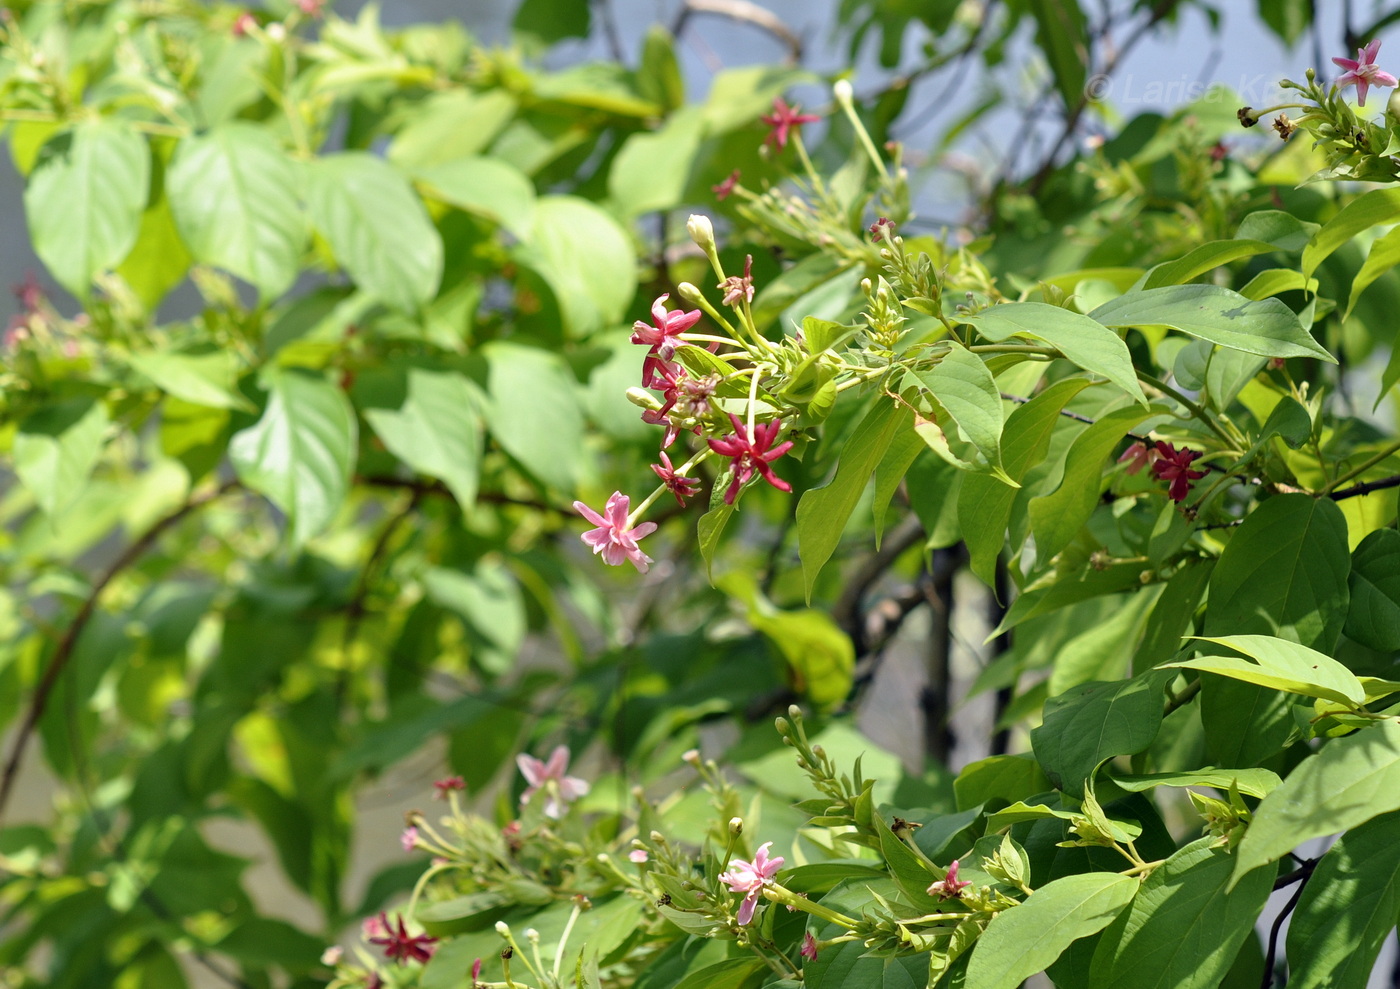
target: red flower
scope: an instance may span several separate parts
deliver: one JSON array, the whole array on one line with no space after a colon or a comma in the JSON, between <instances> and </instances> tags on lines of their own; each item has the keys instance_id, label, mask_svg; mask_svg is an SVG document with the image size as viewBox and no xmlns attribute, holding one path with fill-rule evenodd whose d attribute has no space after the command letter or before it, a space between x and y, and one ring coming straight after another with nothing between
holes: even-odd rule
<instances>
[{"instance_id":1,"label":"red flower","mask_svg":"<svg viewBox=\"0 0 1400 989\"><path fill-rule=\"evenodd\" d=\"M385 913L381 911L379 920L385 932L385 936L369 938L370 942L384 946L386 959L397 960L400 965L410 960L422 962L428 961L434 953L437 939L425 934L409 936L401 915L397 917L394 924L390 923Z\"/></svg>"},{"instance_id":2,"label":"red flower","mask_svg":"<svg viewBox=\"0 0 1400 989\"><path fill-rule=\"evenodd\" d=\"M788 106L781 97L775 97L773 105L774 110L772 114L761 118L762 122L772 128L765 141L780 152L785 148L789 138L789 132L803 124L820 120L819 116L799 113L800 105Z\"/></svg>"},{"instance_id":3,"label":"red flower","mask_svg":"<svg viewBox=\"0 0 1400 989\"><path fill-rule=\"evenodd\" d=\"M666 379L676 377L680 370L669 363L682 333L694 326L702 316L699 309L688 312L666 310L664 305L670 293L662 295L654 301L652 308L653 326L639 320L634 323L634 331L630 339L632 343L649 346L650 350L643 364L643 387L663 389Z\"/></svg>"},{"instance_id":4,"label":"red flower","mask_svg":"<svg viewBox=\"0 0 1400 989\"><path fill-rule=\"evenodd\" d=\"M741 173L739 169L735 169L729 176L720 183L711 187L712 191L718 200L725 200L733 191L738 182Z\"/></svg>"},{"instance_id":5,"label":"red flower","mask_svg":"<svg viewBox=\"0 0 1400 989\"><path fill-rule=\"evenodd\" d=\"M433 782L435 791L434 799L445 800L452 791L461 791L465 789L465 784L462 776L454 776Z\"/></svg>"},{"instance_id":6,"label":"red flower","mask_svg":"<svg viewBox=\"0 0 1400 989\"><path fill-rule=\"evenodd\" d=\"M740 488L756 473L778 490L790 492L792 486L774 474L770 465L795 445L790 440L772 447L782 427L780 419L755 425L751 436L743 421L737 415L729 414L735 429L735 435L719 439L708 439L709 446L715 452L732 459L733 479L724 498L726 504L733 504Z\"/></svg>"},{"instance_id":7,"label":"red flower","mask_svg":"<svg viewBox=\"0 0 1400 989\"><path fill-rule=\"evenodd\" d=\"M945 878L930 885L927 890L928 895L938 894L940 899L953 898L960 898L963 889L972 885L972 881L958 880L959 860L954 860L947 869Z\"/></svg>"},{"instance_id":8,"label":"red flower","mask_svg":"<svg viewBox=\"0 0 1400 989\"><path fill-rule=\"evenodd\" d=\"M660 452L660 458L663 463L650 465L652 469L662 481L665 486L676 498L679 504L684 507L686 498L697 494L702 484L698 479L677 475L669 457L665 452Z\"/></svg>"},{"instance_id":9,"label":"red flower","mask_svg":"<svg viewBox=\"0 0 1400 989\"><path fill-rule=\"evenodd\" d=\"M1206 471L1190 469L1190 464L1203 454L1186 448L1177 451L1173 445L1164 441L1158 441L1155 448L1160 458L1152 465L1157 478L1170 481L1169 496L1172 501L1180 502L1185 499L1190 487L1190 482L1206 476Z\"/></svg>"},{"instance_id":10,"label":"red flower","mask_svg":"<svg viewBox=\"0 0 1400 989\"><path fill-rule=\"evenodd\" d=\"M1140 441L1130 445L1118 459L1118 463L1128 463L1126 471L1130 476L1139 473L1143 467L1151 465L1159 458L1159 454L1155 447L1150 448Z\"/></svg>"},{"instance_id":11,"label":"red flower","mask_svg":"<svg viewBox=\"0 0 1400 989\"><path fill-rule=\"evenodd\" d=\"M893 237L896 224L892 221L885 217L880 217L878 220L870 225L869 230L872 236L872 242L877 243L887 237Z\"/></svg>"}]
</instances>

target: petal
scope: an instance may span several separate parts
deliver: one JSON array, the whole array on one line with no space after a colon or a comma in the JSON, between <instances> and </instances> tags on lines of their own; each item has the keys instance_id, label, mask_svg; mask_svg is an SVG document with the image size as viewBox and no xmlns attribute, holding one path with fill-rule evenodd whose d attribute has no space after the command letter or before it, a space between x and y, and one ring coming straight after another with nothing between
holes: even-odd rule
<instances>
[{"instance_id":1,"label":"petal","mask_svg":"<svg viewBox=\"0 0 1400 989\"><path fill-rule=\"evenodd\" d=\"M737 921L740 926L745 926L751 922L756 908L758 897L757 891L751 891L745 898L740 907L738 914Z\"/></svg>"},{"instance_id":2,"label":"petal","mask_svg":"<svg viewBox=\"0 0 1400 989\"><path fill-rule=\"evenodd\" d=\"M651 309L655 325L659 330L666 326L667 314L664 303L669 299L669 293L665 293L658 297L654 302Z\"/></svg>"},{"instance_id":3,"label":"petal","mask_svg":"<svg viewBox=\"0 0 1400 989\"><path fill-rule=\"evenodd\" d=\"M592 548L595 554L600 552L614 541L612 527L600 527L581 534L580 540Z\"/></svg>"},{"instance_id":4,"label":"petal","mask_svg":"<svg viewBox=\"0 0 1400 989\"><path fill-rule=\"evenodd\" d=\"M633 541L641 539L655 531L658 525L654 522L648 521L641 523L632 529L628 531L627 536Z\"/></svg>"},{"instance_id":5,"label":"petal","mask_svg":"<svg viewBox=\"0 0 1400 989\"><path fill-rule=\"evenodd\" d=\"M1377 86L1388 87L1396 87L1400 82L1396 77L1385 72L1378 70L1372 75L1372 84Z\"/></svg>"},{"instance_id":6,"label":"petal","mask_svg":"<svg viewBox=\"0 0 1400 989\"><path fill-rule=\"evenodd\" d=\"M615 491L609 498L605 510L607 520L604 524L610 525L619 532L625 531L630 502L630 498L619 491Z\"/></svg>"},{"instance_id":7,"label":"petal","mask_svg":"<svg viewBox=\"0 0 1400 989\"><path fill-rule=\"evenodd\" d=\"M615 541L611 541L601 552L602 558L607 565L614 566L620 566L627 558L627 549Z\"/></svg>"},{"instance_id":8,"label":"petal","mask_svg":"<svg viewBox=\"0 0 1400 989\"><path fill-rule=\"evenodd\" d=\"M552 752L544 766L546 774L551 778L559 780L567 770L570 759L570 749L564 745L559 745Z\"/></svg>"},{"instance_id":9,"label":"petal","mask_svg":"<svg viewBox=\"0 0 1400 989\"><path fill-rule=\"evenodd\" d=\"M565 776L560 781L560 792L564 799L572 801L589 794L591 786L588 781L575 777Z\"/></svg>"},{"instance_id":10,"label":"petal","mask_svg":"<svg viewBox=\"0 0 1400 989\"><path fill-rule=\"evenodd\" d=\"M533 757L523 753L517 756L517 764L522 774L532 788L538 787L546 777L544 763Z\"/></svg>"},{"instance_id":11,"label":"petal","mask_svg":"<svg viewBox=\"0 0 1400 989\"><path fill-rule=\"evenodd\" d=\"M1358 77L1356 81L1358 96L1358 107L1364 107L1370 83L1365 77Z\"/></svg>"},{"instance_id":12,"label":"petal","mask_svg":"<svg viewBox=\"0 0 1400 989\"><path fill-rule=\"evenodd\" d=\"M1377 38L1369 42L1363 48L1358 51L1358 57L1360 61L1369 64L1373 63L1378 53L1381 43L1381 39Z\"/></svg>"},{"instance_id":13,"label":"petal","mask_svg":"<svg viewBox=\"0 0 1400 989\"><path fill-rule=\"evenodd\" d=\"M585 504L580 501L573 502L574 509L587 520L597 526L607 527L609 524L608 520Z\"/></svg>"},{"instance_id":14,"label":"petal","mask_svg":"<svg viewBox=\"0 0 1400 989\"><path fill-rule=\"evenodd\" d=\"M758 467L758 471L763 478L771 485L777 489L784 492L791 492L792 488L790 484L777 476L767 464L760 462Z\"/></svg>"},{"instance_id":15,"label":"petal","mask_svg":"<svg viewBox=\"0 0 1400 989\"><path fill-rule=\"evenodd\" d=\"M639 573L644 574L648 572L649 566L654 560L637 547L626 553L627 559L632 563Z\"/></svg>"},{"instance_id":16,"label":"petal","mask_svg":"<svg viewBox=\"0 0 1400 989\"><path fill-rule=\"evenodd\" d=\"M1338 66L1352 72L1359 68L1359 62L1346 58L1335 57L1331 60Z\"/></svg>"}]
</instances>

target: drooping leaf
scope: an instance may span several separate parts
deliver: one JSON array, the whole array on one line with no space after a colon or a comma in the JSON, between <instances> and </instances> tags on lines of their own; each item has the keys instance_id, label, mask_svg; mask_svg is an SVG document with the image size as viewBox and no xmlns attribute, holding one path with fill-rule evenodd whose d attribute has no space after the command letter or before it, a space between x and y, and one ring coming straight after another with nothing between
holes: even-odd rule
<instances>
[{"instance_id":1,"label":"drooping leaf","mask_svg":"<svg viewBox=\"0 0 1400 989\"><path fill-rule=\"evenodd\" d=\"M562 360L543 349L502 342L485 347L489 369L487 422L491 436L531 474L548 486L564 491L571 491L582 453L583 419L576 378Z\"/></svg>"},{"instance_id":2,"label":"drooping leaf","mask_svg":"<svg viewBox=\"0 0 1400 989\"><path fill-rule=\"evenodd\" d=\"M1212 285L1182 285L1128 293L1100 306L1088 316L1109 327L1167 327L1216 344L1264 357L1313 357L1335 363L1335 359L1302 327L1296 314L1279 300L1272 298L1252 301L1229 289Z\"/></svg>"},{"instance_id":3,"label":"drooping leaf","mask_svg":"<svg viewBox=\"0 0 1400 989\"><path fill-rule=\"evenodd\" d=\"M966 989L1015 989L1029 976L1048 968L1074 940L1094 934L1111 924L1138 892L1138 879L1113 873L1096 872L1065 876L1036 889L1022 904L997 913L973 949L965 983Z\"/></svg>"},{"instance_id":4,"label":"drooping leaf","mask_svg":"<svg viewBox=\"0 0 1400 989\"><path fill-rule=\"evenodd\" d=\"M307 202L312 221L361 290L392 307L409 312L417 311L436 295L443 268L443 247L441 238L406 178L382 159L368 153L349 151L320 156L307 169Z\"/></svg>"},{"instance_id":5,"label":"drooping leaf","mask_svg":"<svg viewBox=\"0 0 1400 989\"><path fill-rule=\"evenodd\" d=\"M290 518L292 543L299 545L324 529L334 518L348 492L357 443L357 425L354 412L343 392L324 378L301 370L272 368L265 372L264 382L269 394L267 405L259 421L231 437L228 455L242 483L264 495Z\"/></svg>"},{"instance_id":6,"label":"drooping leaf","mask_svg":"<svg viewBox=\"0 0 1400 989\"><path fill-rule=\"evenodd\" d=\"M1311 277L1323 261L1357 234L1376 225L1395 222L1400 216L1400 188L1383 188L1369 191L1350 201L1317 231L1304 249L1302 256L1303 275Z\"/></svg>"},{"instance_id":7,"label":"drooping leaf","mask_svg":"<svg viewBox=\"0 0 1400 989\"><path fill-rule=\"evenodd\" d=\"M526 633L526 613L519 582L505 566L497 561L481 561L470 573L441 567L430 567L423 575L424 586L429 598L460 616L468 628L473 661L489 674L502 675L511 669Z\"/></svg>"},{"instance_id":8,"label":"drooping leaf","mask_svg":"<svg viewBox=\"0 0 1400 989\"><path fill-rule=\"evenodd\" d=\"M627 138L613 162L608 181L609 196L621 207L621 212L628 217L676 206L682 201L691 169L703 135L703 124L700 107L692 107L673 114L657 131L636 133Z\"/></svg>"},{"instance_id":9,"label":"drooping leaf","mask_svg":"<svg viewBox=\"0 0 1400 989\"><path fill-rule=\"evenodd\" d=\"M74 504L86 487L90 476L101 455L110 421L104 404L79 397L47 405L22 420L13 442L14 469L22 483L45 513L52 518Z\"/></svg>"},{"instance_id":10,"label":"drooping leaf","mask_svg":"<svg viewBox=\"0 0 1400 989\"><path fill-rule=\"evenodd\" d=\"M1212 241L1195 248L1179 259L1157 265L1148 272L1143 281L1142 288L1149 289L1183 284L1219 266L1237 260L1275 251L1279 249L1276 245L1257 240L1236 238L1231 240Z\"/></svg>"},{"instance_id":11,"label":"drooping leaf","mask_svg":"<svg viewBox=\"0 0 1400 989\"><path fill-rule=\"evenodd\" d=\"M387 449L415 470L444 482L463 509L470 509L475 502L483 444L481 419L477 410L477 393L464 375L452 370L435 371L423 368L412 368L407 371L406 385L401 404L394 408L371 408L365 410L365 417Z\"/></svg>"},{"instance_id":12,"label":"drooping leaf","mask_svg":"<svg viewBox=\"0 0 1400 989\"><path fill-rule=\"evenodd\" d=\"M197 261L222 269L255 286L264 302L282 295L296 278L307 233L305 217L298 197L299 177L295 165L264 127L233 121L203 135L182 139L166 176L166 188L181 236Z\"/></svg>"},{"instance_id":13,"label":"drooping leaf","mask_svg":"<svg viewBox=\"0 0 1400 989\"><path fill-rule=\"evenodd\" d=\"M1400 642L1400 531L1390 528L1377 530L1366 536L1353 552L1351 572L1348 580L1350 602L1344 627L1347 636L1381 652L1395 649Z\"/></svg>"},{"instance_id":14,"label":"drooping leaf","mask_svg":"<svg viewBox=\"0 0 1400 989\"><path fill-rule=\"evenodd\" d=\"M1002 401L995 381L983 360L955 343L932 369L909 372L904 387L923 387L947 415L938 417L941 421L930 424L919 423L916 428L939 455L965 469L983 470L1002 480L1007 481L1001 458L1001 439L1004 423ZM951 453L947 438L950 433L955 436L960 433L975 448L980 459L973 465ZM924 431L931 427L939 441L932 441Z\"/></svg>"},{"instance_id":15,"label":"drooping leaf","mask_svg":"<svg viewBox=\"0 0 1400 989\"><path fill-rule=\"evenodd\" d=\"M146 139L133 129L111 119L83 121L50 139L43 147L23 196L33 247L58 282L80 299L86 299L96 273L118 266L136 243L149 190L150 154Z\"/></svg>"}]
</instances>

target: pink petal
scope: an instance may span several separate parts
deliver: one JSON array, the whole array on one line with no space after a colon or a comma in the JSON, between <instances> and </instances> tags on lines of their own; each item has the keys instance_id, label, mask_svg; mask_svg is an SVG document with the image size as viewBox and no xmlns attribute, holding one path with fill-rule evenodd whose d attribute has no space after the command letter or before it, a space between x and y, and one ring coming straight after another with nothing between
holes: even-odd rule
<instances>
[{"instance_id":1,"label":"pink petal","mask_svg":"<svg viewBox=\"0 0 1400 989\"><path fill-rule=\"evenodd\" d=\"M756 890L750 892L743 901L739 910L737 919L740 926L744 926L750 923L755 912L758 898L758 894Z\"/></svg>"},{"instance_id":2,"label":"pink petal","mask_svg":"<svg viewBox=\"0 0 1400 989\"><path fill-rule=\"evenodd\" d=\"M657 523L648 521L639 524L628 532L628 536L635 541L649 535L657 529Z\"/></svg>"},{"instance_id":3,"label":"pink petal","mask_svg":"<svg viewBox=\"0 0 1400 989\"><path fill-rule=\"evenodd\" d=\"M639 573L644 574L648 572L649 566L654 560L638 548L634 548L626 552L626 558L632 563Z\"/></svg>"},{"instance_id":4,"label":"pink petal","mask_svg":"<svg viewBox=\"0 0 1400 989\"><path fill-rule=\"evenodd\" d=\"M548 777L559 780L567 770L571 752L567 746L561 745L555 748L545 764L545 771Z\"/></svg>"},{"instance_id":5,"label":"pink petal","mask_svg":"<svg viewBox=\"0 0 1400 989\"><path fill-rule=\"evenodd\" d=\"M522 774L531 787L539 787L546 777L544 764L539 760L523 753L517 756L517 764Z\"/></svg>"},{"instance_id":6,"label":"pink petal","mask_svg":"<svg viewBox=\"0 0 1400 989\"><path fill-rule=\"evenodd\" d=\"M1379 38L1372 40L1358 52L1360 60L1368 64L1373 63L1378 53L1381 43Z\"/></svg>"},{"instance_id":7,"label":"pink petal","mask_svg":"<svg viewBox=\"0 0 1400 989\"><path fill-rule=\"evenodd\" d=\"M627 549L617 542L613 541L601 550L601 557L607 565L614 566L620 566L628 557Z\"/></svg>"},{"instance_id":8,"label":"pink petal","mask_svg":"<svg viewBox=\"0 0 1400 989\"><path fill-rule=\"evenodd\" d=\"M614 542L614 534L611 527L600 527L581 534L580 538L587 545L593 548L593 552L596 554L602 551L604 547Z\"/></svg>"},{"instance_id":9,"label":"pink petal","mask_svg":"<svg viewBox=\"0 0 1400 989\"><path fill-rule=\"evenodd\" d=\"M606 524L611 525L616 531L621 532L626 531L627 515L629 510L630 498L620 492L615 492L609 498L605 511L607 518Z\"/></svg>"},{"instance_id":10,"label":"pink petal","mask_svg":"<svg viewBox=\"0 0 1400 989\"><path fill-rule=\"evenodd\" d=\"M1384 87L1396 87L1400 82L1396 77L1377 69L1372 76L1372 84Z\"/></svg>"},{"instance_id":11,"label":"pink petal","mask_svg":"<svg viewBox=\"0 0 1400 989\"><path fill-rule=\"evenodd\" d=\"M609 525L608 520L585 504L580 501L573 502L574 509L588 521L595 525L605 527Z\"/></svg>"},{"instance_id":12,"label":"pink petal","mask_svg":"<svg viewBox=\"0 0 1400 989\"><path fill-rule=\"evenodd\" d=\"M1350 59L1338 57L1333 57L1332 61L1338 66L1353 72L1359 68L1360 63Z\"/></svg>"},{"instance_id":13,"label":"pink petal","mask_svg":"<svg viewBox=\"0 0 1400 989\"><path fill-rule=\"evenodd\" d=\"M655 326L658 328L662 328L666 327L667 314L664 303L669 299L669 293L665 293L658 297L654 302L651 309Z\"/></svg>"},{"instance_id":14,"label":"pink petal","mask_svg":"<svg viewBox=\"0 0 1400 989\"><path fill-rule=\"evenodd\" d=\"M1371 82L1363 76L1357 78L1356 82L1358 94L1358 107L1364 107L1370 83Z\"/></svg>"}]
</instances>

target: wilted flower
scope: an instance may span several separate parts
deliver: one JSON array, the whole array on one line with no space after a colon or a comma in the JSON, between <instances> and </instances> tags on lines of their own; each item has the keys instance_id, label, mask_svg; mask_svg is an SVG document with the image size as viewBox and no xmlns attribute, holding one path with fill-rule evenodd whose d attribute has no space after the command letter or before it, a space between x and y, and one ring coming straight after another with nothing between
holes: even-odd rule
<instances>
[{"instance_id":1,"label":"wilted flower","mask_svg":"<svg viewBox=\"0 0 1400 989\"><path fill-rule=\"evenodd\" d=\"M954 860L949 866L944 879L935 882L928 887L927 891L929 895L938 895L942 898L961 898L961 890L972 885L971 881L962 881L958 880L959 860Z\"/></svg>"},{"instance_id":2,"label":"wilted flower","mask_svg":"<svg viewBox=\"0 0 1400 989\"><path fill-rule=\"evenodd\" d=\"M629 497L615 491L606 503L605 514L599 514L580 501L575 501L572 506L597 528L582 534L580 539L609 565L618 566L630 560L639 572L646 573L652 560L639 548L637 541L653 532L657 527L654 522L645 522L628 529Z\"/></svg>"},{"instance_id":3,"label":"wilted flower","mask_svg":"<svg viewBox=\"0 0 1400 989\"><path fill-rule=\"evenodd\" d=\"M446 800L452 791L464 791L465 783L461 776L452 776L433 783L435 799Z\"/></svg>"},{"instance_id":4,"label":"wilted flower","mask_svg":"<svg viewBox=\"0 0 1400 989\"><path fill-rule=\"evenodd\" d=\"M1358 106L1364 106L1369 86L1396 87L1397 78L1383 71L1374 64L1381 43L1379 39L1374 39L1358 51L1356 60L1338 57L1331 59L1336 65L1347 70L1337 81L1338 88L1344 88L1355 83L1358 93Z\"/></svg>"},{"instance_id":5,"label":"wilted flower","mask_svg":"<svg viewBox=\"0 0 1400 989\"><path fill-rule=\"evenodd\" d=\"M724 200L732 193L739 180L741 174L739 169L735 169L728 177L718 184L710 188L718 200Z\"/></svg>"},{"instance_id":6,"label":"wilted flower","mask_svg":"<svg viewBox=\"0 0 1400 989\"><path fill-rule=\"evenodd\" d=\"M735 429L734 435L720 439L709 439L708 444L713 451L731 459L734 476L724 500L732 505L742 485L757 473L778 490L791 492L791 485L774 474L770 464L792 448L793 442L789 440L774 447L773 444L782 427L780 419L754 425L752 435L739 417L731 413L730 417Z\"/></svg>"},{"instance_id":7,"label":"wilted flower","mask_svg":"<svg viewBox=\"0 0 1400 989\"><path fill-rule=\"evenodd\" d=\"M1186 448L1177 451L1172 444L1160 440L1156 445L1158 460L1152 465L1157 478L1170 481L1169 498L1174 501L1181 502L1186 498L1190 487L1190 482L1206 476L1206 471L1190 469L1190 464L1203 454Z\"/></svg>"},{"instance_id":8,"label":"wilted flower","mask_svg":"<svg viewBox=\"0 0 1400 989\"><path fill-rule=\"evenodd\" d=\"M567 804L589 793L590 785L587 781L566 775L571 753L567 746L559 745L553 751L546 762L523 753L517 756L517 765L529 785L520 798L522 805L528 802L535 793L542 789L546 791L547 797L544 809L545 816L555 819L562 818Z\"/></svg>"},{"instance_id":9,"label":"wilted flower","mask_svg":"<svg viewBox=\"0 0 1400 989\"><path fill-rule=\"evenodd\" d=\"M674 495L681 506L685 506L685 499L694 495L701 489L701 483L698 479L681 476L676 473L668 455L663 451L659 455L663 463L651 465L651 469L655 472L667 489Z\"/></svg>"},{"instance_id":10,"label":"wilted flower","mask_svg":"<svg viewBox=\"0 0 1400 989\"><path fill-rule=\"evenodd\" d=\"M737 304L741 299L747 303L752 303L754 292L752 273L753 255L746 255L743 276L730 276L717 286L724 294L722 301L724 305L732 306Z\"/></svg>"},{"instance_id":11,"label":"wilted flower","mask_svg":"<svg viewBox=\"0 0 1400 989\"><path fill-rule=\"evenodd\" d=\"M775 97L773 104L773 114L761 117L762 122L770 126L771 130L765 141L780 152L785 148L791 131L803 124L820 120L819 116L799 113L800 105L789 106L781 97Z\"/></svg>"},{"instance_id":12,"label":"wilted flower","mask_svg":"<svg viewBox=\"0 0 1400 989\"><path fill-rule=\"evenodd\" d=\"M428 961L434 952L437 939L425 934L409 936L401 915L396 918L395 924L390 923L382 911L379 915L379 922L384 932L382 936L368 938L370 942L384 947L385 957L403 964L410 960L424 962Z\"/></svg>"},{"instance_id":13,"label":"wilted flower","mask_svg":"<svg viewBox=\"0 0 1400 989\"><path fill-rule=\"evenodd\" d=\"M728 884L732 892L741 892L746 894L739 910L737 920L740 925L746 925L752 920L762 887L769 883L785 861L782 855L769 859L768 850L773 842L766 842L757 849L752 862L737 859L731 862L727 871L718 877L720 881Z\"/></svg>"},{"instance_id":14,"label":"wilted flower","mask_svg":"<svg viewBox=\"0 0 1400 989\"><path fill-rule=\"evenodd\" d=\"M804 936L800 950L801 956L809 960L816 960L818 953L818 945L816 940L809 930Z\"/></svg>"}]
</instances>

